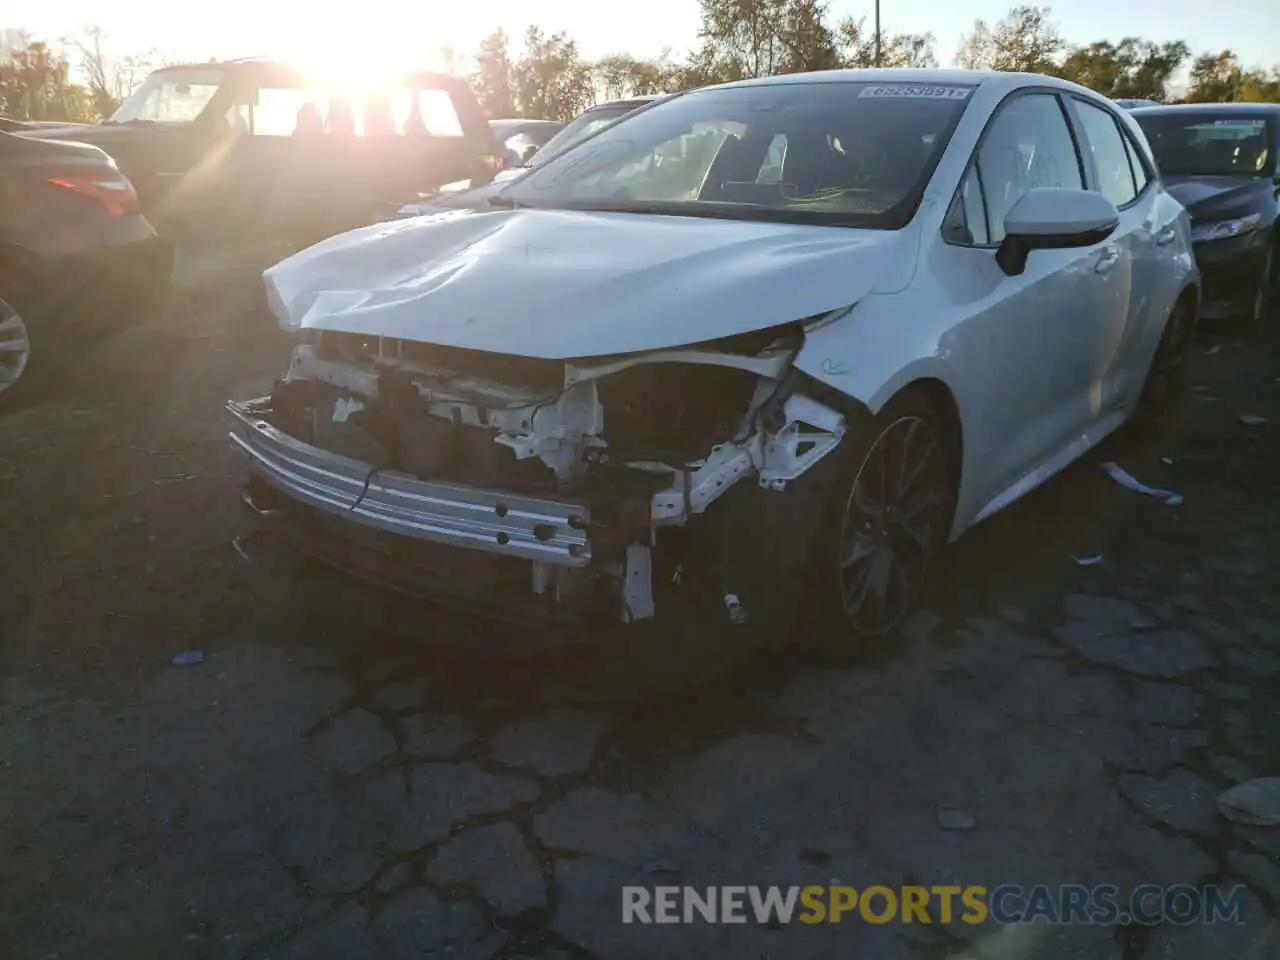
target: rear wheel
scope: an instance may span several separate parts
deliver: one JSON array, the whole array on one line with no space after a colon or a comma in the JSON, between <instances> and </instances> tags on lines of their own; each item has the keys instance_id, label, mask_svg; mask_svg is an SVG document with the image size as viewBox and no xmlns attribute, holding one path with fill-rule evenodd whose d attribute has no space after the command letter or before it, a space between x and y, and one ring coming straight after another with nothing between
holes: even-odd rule
<instances>
[{"instance_id":1,"label":"rear wheel","mask_svg":"<svg viewBox=\"0 0 1280 960\"><path fill-rule=\"evenodd\" d=\"M9 401L15 394L15 390L27 369L30 356L30 335L27 327L17 310L5 301L0 299L0 395Z\"/></svg>"},{"instance_id":2,"label":"rear wheel","mask_svg":"<svg viewBox=\"0 0 1280 960\"><path fill-rule=\"evenodd\" d=\"M846 456L841 481L835 485L815 547L811 577L816 593L817 609L825 614L816 627L836 634L822 639L847 647L850 640L861 646L894 633L913 611L923 593L936 554L946 542L955 498L955 475L940 415L923 395L909 390L893 400L854 437Z\"/></svg>"}]
</instances>

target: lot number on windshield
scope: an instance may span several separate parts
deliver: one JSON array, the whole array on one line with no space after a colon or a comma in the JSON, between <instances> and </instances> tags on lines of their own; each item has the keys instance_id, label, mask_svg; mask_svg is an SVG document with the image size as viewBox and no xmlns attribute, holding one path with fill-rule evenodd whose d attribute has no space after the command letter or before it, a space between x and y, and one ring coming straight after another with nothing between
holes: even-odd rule
<instances>
[{"instance_id":1,"label":"lot number on windshield","mask_svg":"<svg viewBox=\"0 0 1280 960\"><path fill-rule=\"evenodd\" d=\"M936 99L966 99L972 88L964 86L927 85L913 84L879 84L866 87L858 94L862 98L913 98Z\"/></svg>"}]
</instances>

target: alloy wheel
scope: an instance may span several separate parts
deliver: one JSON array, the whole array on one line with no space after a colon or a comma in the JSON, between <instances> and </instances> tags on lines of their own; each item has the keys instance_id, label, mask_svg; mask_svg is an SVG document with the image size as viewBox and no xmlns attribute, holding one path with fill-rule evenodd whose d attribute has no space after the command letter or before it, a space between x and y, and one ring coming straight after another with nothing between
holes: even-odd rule
<instances>
[{"instance_id":1,"label":"alloy wheel","mask_svg":"<svg viewBox=\"0 0 1280 960\"><path fill-rule=\"evenodd\" d=\"M0 394L13 387L21 377L26 367L30 351L30 343L27 329L18 313L0 299Z\"/></svg>"},{"instance_id":2,"label":"alloy wheel","mask_svg":"<svg viewBox=\"0 0 1280 960\"><path fill-rule=\"evenodd\" d=\"M869 448L855 478L845 508L840 534L839 587L845 618L862 636L881 636L897 628L911 610L924 585L932 558L941 544L948 481L943 447L931 424L920 416L903 416L889 424Z\"/></svg>"}]
</instances>

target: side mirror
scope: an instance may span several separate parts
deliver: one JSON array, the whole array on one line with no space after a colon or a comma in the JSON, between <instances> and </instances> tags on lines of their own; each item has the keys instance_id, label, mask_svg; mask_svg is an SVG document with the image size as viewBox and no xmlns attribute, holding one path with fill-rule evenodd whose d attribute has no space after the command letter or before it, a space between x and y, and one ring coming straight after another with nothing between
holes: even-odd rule
<instances>
[{"instance_id":1,"label":"side mirror","mask_svg":"<svg viewBox=\"0 0 1280 960\"><path fill-rule=\"evenodd\" d=\"M534 144L529 144L522 153L521 159L522 164L527 165L537 153L540 148Z\"/></svg>"},{"instance_id":2,"label":"side mirror","mask_svg":"<svg viewBox=\"0 0 1280 960\"><path fill-rule=\"evenodd\" d=\"M1004 221L1005 236L996 253L996 262L1008 276L1020 275L1025 269L1028 256L1034 250L1079 248L1091 246L1103 241L1113 233L1119 222L1119 213L1114 205L1099 193L1079 189L1059 188L1035 188L1023 195L1008 212Z\"/></svg>"}]
</instances>

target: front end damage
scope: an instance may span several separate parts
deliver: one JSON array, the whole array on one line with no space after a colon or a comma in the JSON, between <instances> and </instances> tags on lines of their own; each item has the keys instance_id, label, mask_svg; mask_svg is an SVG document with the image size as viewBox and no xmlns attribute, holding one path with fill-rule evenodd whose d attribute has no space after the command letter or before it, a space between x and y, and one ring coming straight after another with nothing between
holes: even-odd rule
<instances>
[{"instance_id":1,"label":"front end damage","mask_svg":"<svg viewBox=\"0 0 1280 960\"><path fill-rule=\"evenodd\" d=\"M782 589L782 572L799 569L823 499L795 484L834 451L848 427L845 415L790 366L804 336L799 326L777 328L683 348L579 362L526 358L345 333L311 332L295 348L287 374L267 397L227 405L236 421L230 440L251 468L246 503L312 554L358 575L428 597L515 619L604 624L656 621L701 610L735 624L751 618L754 608Z\"/></svg>"}]
</instances>

